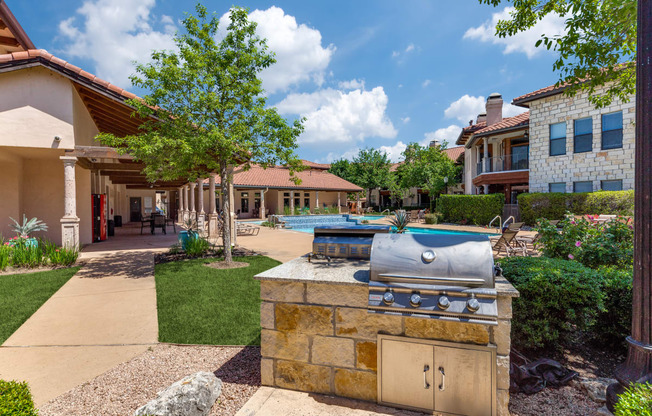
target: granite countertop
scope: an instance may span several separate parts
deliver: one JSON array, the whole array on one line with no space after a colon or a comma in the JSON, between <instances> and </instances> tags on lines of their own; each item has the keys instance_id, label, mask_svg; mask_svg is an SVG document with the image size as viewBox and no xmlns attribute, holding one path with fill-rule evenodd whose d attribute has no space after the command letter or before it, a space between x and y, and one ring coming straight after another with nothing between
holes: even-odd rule
<instances>
[{"instance_id":1,"label":"granite countertop","mask_svg":"<svg viewBox=\"0 0 652 416\"><path fill-rule=\"evenodd\" d=\"M367 285L369 281L369 261L333 258L330 263L325 260L318 260L308 261L308 256L297 258L261 273L253 277L258 280L286 282L319 283L347 285ZM495 279L495 288L499 296L519 297L519 293L503 276Z\"/></svg>"},{"instance_id":2,"label":"granite countertop","mask_svg":"<svg viewBox=\"0 0 652 416\"><path fill-rule=\"evenodd\" d=\"M293 282L329 283L349 285L367 285L369 281L369 261L365 260L357 260L333 258L330 263L326 260L318 260L308 261L308 257L304 256L295 259L256 275L254 278L258 280L267 280Z\"/></svg>"}]
</instances>

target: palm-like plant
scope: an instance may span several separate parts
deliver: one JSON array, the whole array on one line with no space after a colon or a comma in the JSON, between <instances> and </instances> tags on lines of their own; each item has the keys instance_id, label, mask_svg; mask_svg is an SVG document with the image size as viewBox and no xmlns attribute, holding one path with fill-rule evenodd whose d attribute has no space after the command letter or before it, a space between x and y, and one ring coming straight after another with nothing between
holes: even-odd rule
<instances>
[{"instance_id":1,"label":"palm-like plant","mask_svg":"<svg viewBox=\"0 0 652 416\"><path fill-rule=\"evenodd\" d=\"M405 210L396 210L393 217L389 219L390 224L396 228L396 233L403 233L405 232L409 222L409 216Z\"/></svg>"},{"instance_id":2,"label":"palm-like plant","mask_svg":"<svg viewBox=\"0 0 652 416\"><path fill-rule=\"evenodd\" d=\"M10 217L14 224L10 224L10 228L15 231L17 235L23 238L28 238L30 233L41 231L48 231L48 225L35 217L29 220L27 220L26 214L23 214L23 223L21 224L14 219Z\"/></svg>"}]
</instances>

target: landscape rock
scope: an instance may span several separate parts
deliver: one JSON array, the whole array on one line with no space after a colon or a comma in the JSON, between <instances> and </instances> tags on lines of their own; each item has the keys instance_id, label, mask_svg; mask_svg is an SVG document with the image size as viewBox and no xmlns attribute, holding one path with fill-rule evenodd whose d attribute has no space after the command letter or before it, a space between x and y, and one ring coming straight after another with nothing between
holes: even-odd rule
<instances>
[{"instance_id":1,"label":"landscape rock","mask_svg":"<svg viewBox=\"0 0 652 416\"><path fill-rule=\"evenodd\" d=\"M613 415L608 409L605 404L605 406L603 406L597 410L595 416L613 416Z\"/></svg>"},{"instance_id":2,"label":"landscape rock","mask_svg":"<svg viewBox=\"0 0 652 416\"><path fill-rule=\"evenodd\" d=\"M135 411L134 416L143 416L147 415L156 416L206 416L221 393L222 387L222 381L212 373L208 372L198 372L182 379L174 383L159 393L157 398L149 402Z\"/></svg>"},{"instance_id":3,"label":"landscape rock","mask_svg":"<svg viewBox=\"0 0 652 416\"><path fill-rule=\"evenodd\" d=\"M609 385L616 382L616 379L606 378L588 378L580 377L573 382L574 385L584 391L591 400L597 403L606 403L606 390Z\"/></svg>"}]
</instances>

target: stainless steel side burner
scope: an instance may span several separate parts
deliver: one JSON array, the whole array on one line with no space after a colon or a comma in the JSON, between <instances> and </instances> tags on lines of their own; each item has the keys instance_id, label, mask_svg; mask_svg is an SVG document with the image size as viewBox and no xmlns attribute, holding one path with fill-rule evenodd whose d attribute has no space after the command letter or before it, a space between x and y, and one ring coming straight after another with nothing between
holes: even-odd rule
<instances>
[{"instance_id":1,"label":"stainless steel side burner","mask_svg":"<svg viewBox=\"0 0 652 416\"><path fill-rule=\"evenodd\" d=\"M371 258L368 307L371 313L400 313L417 317L443 319L464 322L497 325L497 306L495 286L495 276L501 272L494 264L491 247L488 237L483 235L419 234L379 234L374 237L371 252Z\"/></svg>"},{"instance_id":2,"label":"stainless steel side burner","mask_svg":"<svg viewBox=\"0 0 652 416\"><path fill-rule=\"evenodd\" d=\"M374 236L379 233L389 233L390 226L359 225L357 226L327 226L314 229L313 251L309 256L309 260L315 259L325 259L329 260L334 257L357 259L370 259L372 241Z\"/></svg>"}]
</instances>

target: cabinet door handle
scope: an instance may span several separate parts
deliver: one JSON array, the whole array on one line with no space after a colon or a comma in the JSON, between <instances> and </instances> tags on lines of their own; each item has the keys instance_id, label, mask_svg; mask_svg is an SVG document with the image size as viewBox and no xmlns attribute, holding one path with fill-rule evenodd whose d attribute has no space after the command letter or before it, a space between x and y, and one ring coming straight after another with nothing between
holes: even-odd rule
<instances>
[{"instance_id":1,"label":"cabinet door handle","mask_svg":"<svg viewBox=\"0 0 652 416\"><path fill-rule=\"evenodd\" d=\"M423 380L424 378L424 389L429 389L430 385L427 381L427 376L426 374L430 369L429 365L424 365Z\"/></svg>"},{"instance_id":2,"label":"cabinet door handle","mask_svg":"<svg viewBox=\"0 0 652 416\"><path fill-rule=\"evenodd\" d=\"M442 377L442 382L439 388L440 391L444 391L445 389L445 374L444 369L443 367L439 367L439 372L441 373Z\"/></svg>"}]
</instances>

